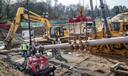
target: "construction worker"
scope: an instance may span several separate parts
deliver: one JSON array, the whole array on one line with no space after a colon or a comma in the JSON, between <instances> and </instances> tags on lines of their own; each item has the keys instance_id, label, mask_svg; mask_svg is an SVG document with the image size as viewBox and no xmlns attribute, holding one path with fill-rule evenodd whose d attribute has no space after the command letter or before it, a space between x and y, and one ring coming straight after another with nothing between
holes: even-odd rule
<instances>
[{"instance_id":1,"label":"construction worker","mask_svg":"<svg viewBox=\"0 0 128 76\"><path fill-rule=\"evenodd\" d=\"M38 44L36 42L32 42L32 45L30 47L30 55L35 55L36 53L36 45L34 44Z\"/></svg>"},{"instance_id":2,"label":"construction worker","mask_svg":"<svg viewBox=\"0 0 128 76\"><path fill-rule=\"evenodd\" d=\"M55 59L62 61L65 61L67 63L69 62L63 57L61 55L60 49L54 48L52 50L52 56L56 58ZM61 41L59 37L56 37L55 45L56 44L61 44Z\"/></svg>"},{"instance_id":3,"label":"construction worker","mask_svg":"<svg viewBox=\"0 0 128 76\"><path fill-rule=\"evenodd\" d=\"M46 32L43 36L43 38L47 39L48 36Z\"/></svg>"},{"instance_id":4,"label":"construction worker","mask_svg":"<svg viewBox=\"0 0 128 76\"><path fill-rule=\"evenodd\" d=\"M34 54L39 53L43 55L44 49L40 43L37 43L36 48L36 53Z\"/></svg>"},{"instance_id":5,"label":"construction worker","mask_svg":"<svg viewBox=\"0 0 128 76\"><path fill-rule=\"evenodd\" d=\"M62 39L58 38L57 43L60 44L61 44L61 40Z\"/></svg>"},{"instance_id":6,"label":"construction worker","mask_svg":"<svg viewBox=\"0 0 128 76\"><path fill-rule=\"evenodd\" d=\"M47 38L47 42L48 44L52 44L52 42L48 36Z\"/></svg>"},{"instance_id":7,"label":"construction worker","mask_svg":"<svg viewBox=\"0 0 128 76\"><path fill-rule=\"evenodd\" d=\"M21 45L21 49L23 53L22 52L22 56L26 58L27 56L28 58L28 46L24 41Z\"/></svg>"}]
</instances>

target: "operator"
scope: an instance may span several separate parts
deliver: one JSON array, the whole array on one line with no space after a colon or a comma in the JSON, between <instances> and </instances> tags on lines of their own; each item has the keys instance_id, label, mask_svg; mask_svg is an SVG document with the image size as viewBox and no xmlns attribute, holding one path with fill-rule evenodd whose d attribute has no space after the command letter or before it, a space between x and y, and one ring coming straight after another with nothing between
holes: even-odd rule
<instances>
[{"instance_id":1,"label":"operator","mask_svg":"<svg viewBox=\"0 0 128 76\"><path fill-rule=\"evenodd\" d=\"M60 49L56 48L53 48L52 51L52 56L56 58L57 60L64 61L67 63L69 62L63 57L61 55ZM56 44L61 44L61 41L59 37L56 37L55 45Z\"/></svg>"},{"instance_id":2,"label":"operator","mask_svg":"<svg viewBox=\"0 0 128 76\"><path fill-rule=\"evenodd\" d=\"M102 30L102 36L105 37L106 28L105 25L104 20L102 20L102 28L103 32Z\"/></svg>"},{"instance_id":3,"label":"operator","mask_svg":"<svg viewBox=\"0 0 128 76\"><path fill-rule=\"evenodd\" d=\"M27 58L28 56L28 47L27 43L23 42L21 45L21 49L23 53L22 54L23 57Z\"/></svg>"},{"instance_id":4,"label":"operator","mask_svg":"<svg viewBox=\"0 0 128 76\"><path fill-rule=\"evenodd\" d=\"M32 42L32 45L30 47L30 55L35 55L36 53L36 47L35 43L38 44L36 42Z\"/></svg>"}]
</instances>

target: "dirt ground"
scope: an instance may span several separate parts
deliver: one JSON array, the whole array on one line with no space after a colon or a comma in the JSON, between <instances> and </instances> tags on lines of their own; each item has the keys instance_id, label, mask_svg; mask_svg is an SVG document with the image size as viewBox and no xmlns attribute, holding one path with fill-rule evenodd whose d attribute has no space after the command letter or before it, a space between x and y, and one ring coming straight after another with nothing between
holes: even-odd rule
<instances>
[{"instance_id":1,"label":"dirt ground","mask_svg":"<svg viewBox=\"0 0 128 76\"><path fill-rule=\"evenodd\" d=\"M0 60L0 76L25 76L25 74L20 72L20 71L14 69L8 64L2 60Z\"/></svg>"},{"instance_id":2,"label":"dirt ground","mask_svg":"<svg viewBox=\"0 0 128 76\"><path fill-rule=\"evenodd\" d=\"M105 56L101 56L93 55L89 53L84 53L80 54L75 52L68 54L62 54L63 57L68 60L68 63L65 63L71 66L75 66L76 67L80 70L84 72L89 74L91 76L103 76L108 74L110 75L107 76L116 76L113 74L109 74L110 73L110 67L116 64L117 63L118 63L122 64L127 65L127 58L115 57ZM75 76L80 76L78 75L72 75Z\"/></svg>"},{"instance_id":3,"label":"dirt ground","mask_svg":"<svg viewBox=\"0 0 128 76\"><path fill-rule=\"evenodd\" d=\"M68 60L68 63L63 62L65 61L60 61L54 58L49 59L49 61L55 61L57 62L66 64L70 66L71 67L77 67L77 69L78 69L85 73L89 74L89 76L104 76L106 74L110 73L110 67L116 64L116 63L120 63L123 64L128 65L128 59L126 58L118 57L102 56L93 55L88 52L89 53L85 53L69 52L67 53L61 52L62 56L63 57ZM13 69L10 65L3 61L4 60L2 59L7 57L4 55L0 55L0 76L25 76L25 75L17 70ZM19 54L15 53L11 53L9 54L10 56L12 61L17 62L19 62L19 64L22 60L23 59ZM57 67L56 74L56 76L81 76L78 74L79 75L74 74L76 75L63 75L64 72L68 70L66 69L63 68L63 69L59 67ZM107 75L110 76L115 76L113 75Z\"/></svg>"}]
</instances>

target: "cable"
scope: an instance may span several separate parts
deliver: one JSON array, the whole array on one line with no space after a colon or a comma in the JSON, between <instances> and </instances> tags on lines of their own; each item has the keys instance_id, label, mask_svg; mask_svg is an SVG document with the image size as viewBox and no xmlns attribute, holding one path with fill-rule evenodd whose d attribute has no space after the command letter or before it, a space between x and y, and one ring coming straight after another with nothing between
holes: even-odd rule
<instances>
[{"instance_id":1,"label":"cable","mask_svg":"<svg viewBox=\"0 0 128 76\"><path fill-rule=\"evenodd\" d=\"M96 7L97 5L97 0L96 1Z\"/></svg>"}]
</instances>

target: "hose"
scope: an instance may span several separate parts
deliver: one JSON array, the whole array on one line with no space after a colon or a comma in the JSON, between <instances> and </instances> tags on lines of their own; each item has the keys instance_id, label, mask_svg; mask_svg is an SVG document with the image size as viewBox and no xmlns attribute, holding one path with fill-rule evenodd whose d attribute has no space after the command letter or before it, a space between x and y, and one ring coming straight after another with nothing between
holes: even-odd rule
<instances>
[{"instance_id":1,"label":"hose","mask_svg":"<svg viewBox=\"0 0 128 76\"><path fill-rule=\"evenodd\" d=\"M128 43L124 43L123 46L126 47L124 48L128 50ZM128 36L127 34L124 34L124 36Z\"/></svg>"},{"instance_id":2,"label":"hose","mask_svg":"<svg viewBox=\"0 0 128 76\"><path fill-rule=\"evenodd\" d=\"M123 49L123 45L121 44L114 44L110 45L111 49L114 50L122 50Z\"/></svg>"},{"instance_id":3,"label":"hose","mask_svg":"<svg viewBox=\"0 0 128 76\"><path fill-rule=\"evenodd\" d=\"M124 43L123 46L126 47L124 48L128 50L128 43Z\"/></svg>"}]
</instances>

